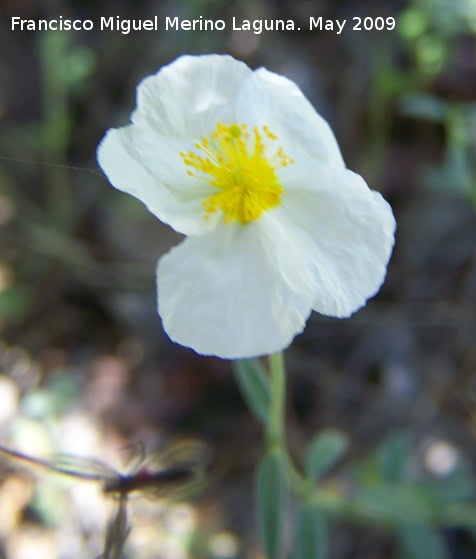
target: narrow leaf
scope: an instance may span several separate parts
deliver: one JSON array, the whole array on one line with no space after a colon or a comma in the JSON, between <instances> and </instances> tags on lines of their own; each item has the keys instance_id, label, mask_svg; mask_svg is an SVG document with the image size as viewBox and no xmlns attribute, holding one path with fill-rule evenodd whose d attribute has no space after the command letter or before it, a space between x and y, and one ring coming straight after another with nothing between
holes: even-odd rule
<instances>
[{"instance_id":1,"label":"narrow leaf","mask_svg":"<svg viewBox=\"0 0 476 559\"><path fill-rule=\"evenodd\" d=\"M408 439L404 433L395 433L390 436L383 444L380 449L379 454L380 468L382 477L386 482L393 483L403 482L405 475L405 469L409 453L409 448Z\"/></svg>"},{"instance_id":2,"label":"narrow leaf","mask_svg":"<svg viewBox=\"0 0 476 559\"><path fill-rule=\"evenodd\" d=\"M295 559L327 559L328 555L328 546L326 521L321 511L314 507L308 505L304 505L299 512L296 525L294 551L294 555Z\"/></svg>"},{"instance_id":3,"label":"narrow leaf","mask_svg":"<svg viewBox=\"0 0 476 559\"><path fill-rule=\"evenodd\" d=\"M254 414L262 423L267 424L270 405L270 391L267 376L258 361L245 359L246 360L239 360L234 362L237 381L246 403Z\"/></svg>"},{"instance_id":4,"label":"narrow leaf","mask_svg":"<svg viewBox=\"0 0 476 559\"><path fill-rule=\"evenodd\" d=\"M256 492L259 523L261 539L267 559L277 559L280 554L281 543L283 528L283 521L286 504L287 488L284 465L281 454L277 452L270 452L263 459L258 467L256 485Z\"/></svg>"},{"instance_id":5,"label":"narrow leaf","mask_svg":"<svg viewBox=\"0 0 476 559\"><path fill-rule=\"evenodd\" d=\"M349 442L347 436L342 432L336 429L329 429L322 432L311 442L306 455L305 464L307 476L313 480L317 480L325 476L330 470L342 457L346 452L349 446Z\"/></svg>"}]
</instances>

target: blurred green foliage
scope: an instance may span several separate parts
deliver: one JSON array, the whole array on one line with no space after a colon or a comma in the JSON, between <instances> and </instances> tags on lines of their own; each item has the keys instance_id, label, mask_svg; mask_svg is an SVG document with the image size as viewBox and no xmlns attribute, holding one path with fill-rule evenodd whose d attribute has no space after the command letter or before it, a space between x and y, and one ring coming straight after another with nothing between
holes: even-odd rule
<instances>
[{"instance_id":1,"label":"blurred green foliage","mask_svg":"<svg viewBox=\"0 0 476 559\"><path fill-rule=\"evenodd\" d=\"M428 184L468 198L476 206L476 190L475 159L476 140L473 132L476 119L476 104L474 100L465 99L465 89L462 83L448 84L445 91L439 93L430 91L432 80L445 79L445 74L451 74L460 67L469 68L473 57L470 50L466 51L462 41L469 40L468 50L476 34L476 4L471 0L413 0L401 14L399 30L412 62L410 82L412 86L406 88L400 98L400 107L403 113L412 117L440 124L445 132L446 141L444 158L441 166L428 169L425 175ZM463 91L458 91L458 86L463 87ZM466 76L462 75L460 79L464 80ZM453 86L453 91L447 88Z\"/></svg>"},{"instance_id":2,"label":"blurred green foliage","mask_svg":"<svg viewBox=\"0 0 476 559\"><path fill-rule=\"evenodd\" d=\"M291 493L298 500L299 507L295 523L294 552L297 557L326 559L332 557L328 541L328 524L333 525L347 519L352 521L376 526L395 537L398 559L423 559L429 557L450 559L451 555L441 530L464 526L476 537L476 506L474 502L475 484L470 467L459 460L455 449L441 441L431 441L419 458L416 452L416 443L407 432L392 432L372 454L360 461L350 462L339 472L336 466L346 453L349 443L346 434L334 428L321 431L310 443L305 454L303 474L290 461L285 447L274 450L270 448L258 468L256 495L263 545L267 557L273 559L282 555L284 525ZM256 360L239 363L236 374L262 377L261 366ZM247 400L254 401L262 391L261 385L239 381ZM441 465L428 457L435 451L445 453L447 462L442 458ZM250 395L256 389L257 396Z\"/></svg>"}]
</instances>

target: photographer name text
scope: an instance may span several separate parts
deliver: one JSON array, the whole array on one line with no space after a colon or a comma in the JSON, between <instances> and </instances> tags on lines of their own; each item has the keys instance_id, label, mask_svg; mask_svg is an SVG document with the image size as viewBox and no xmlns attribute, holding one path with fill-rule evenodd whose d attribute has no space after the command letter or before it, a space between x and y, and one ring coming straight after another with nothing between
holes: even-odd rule
<instances>
[{"instance_id":1,"label":"photographer name text","mask_svg":"<svg viewBox=\"0 0 476 559\"><path fill-rule=\"evenodd\" d=\"M112 16L110 17L101 17L98 23L99 31L116 31L126 35L133 31L223 31L227 30L251 32L255 34L260 34L265 31L301 31L302 28L291 19L242 19L233 17L231 23L221 19L208 19L201 16L197 19L182 19L177 16L161 18L155 16L150 19L126 19ZM310 17L306 31L328 31L340 34L346 29L354 31L392 31L396 24L394 17L354 17L350 19L329 19L321 17ZM25 19L15 16L11 18L11 30L18 31L91 31L97 27L91 19L66 19L61 16L54 19Z\"/></svg>"}]
</instances>

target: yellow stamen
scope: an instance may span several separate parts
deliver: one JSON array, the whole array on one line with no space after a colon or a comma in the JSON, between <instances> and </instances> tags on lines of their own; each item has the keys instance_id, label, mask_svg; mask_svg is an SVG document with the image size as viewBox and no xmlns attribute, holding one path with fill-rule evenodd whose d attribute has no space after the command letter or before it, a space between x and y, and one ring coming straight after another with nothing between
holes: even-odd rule
<instances>
[{"instance_id":1,"label":"yellow stamen","mask_svg":"<svg viewBox=\"0 0 476 559\"><path fill-rule=\"evenodd\" d=\"M188 175L208 181L218 192L208 197L203 203L206 217L220 209L225 213L224 222L237 222L244 224L259 219L263 212L279 205L284 190L275 171L288 166L295 161L285 153L282 147L273 145L279 138L265 125L261 127L254 126L251 135L246 124L239 125L235 123L228 125L218 122L216 129L210 137L205 137L194 145L196 151L183 152L179 154L187 168Z\"/></svg>"}]
</instances>

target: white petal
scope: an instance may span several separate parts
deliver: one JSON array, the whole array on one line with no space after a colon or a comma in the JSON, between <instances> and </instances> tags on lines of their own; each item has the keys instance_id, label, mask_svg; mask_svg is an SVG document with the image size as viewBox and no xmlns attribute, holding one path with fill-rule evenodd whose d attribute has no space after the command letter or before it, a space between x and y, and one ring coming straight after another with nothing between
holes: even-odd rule
<instances>
[{"instance_id":1,"label":"white petal","mask_svg":"<svg viewBox=\"0 0 476 559\"><path fill-rule=\"evenodd\" d=\"M211 55L202 56L183 56L161 69L157 74L147 77L139 84L137 92L137 108L132 117L133 122L141 126L147 126L153 131L177 138L198 140L215 129L218 120L230 120L230 112L237 94L245 77L253 73L244 63L236 60L229 56Z\"/></svg>"},{"instance_id":2,"label":"white petal","mask_svg":"<svg viewBox=\"0 0 476 559\"><path fill-rule=\"evenodd\" d=\"M212 132L220 119L230 121L236 95L244 78L253 73L246 65L228 56L206 55L197 57L183 56L160 70L157 74L144 79L138 86L137 108L132 117L134 124L123 128L109 130L98 148L98 161L110 181L115 187L140 199L159 219L185 235L200 235L215 229L220 217L219 212L205 219L203 200L213 194L213 187L204 180L189 177L179 153L190 150L195 142Z\"/></svg>"},{"instance_id":3,"label":"white petal","mask_svg":"<svg viewBox=\"0 0 476 559\"><path fill-rule=\"evenodd\" d=\"M151 153L144 147L144 139L134 138L135 126L130 126L109 130L99 145L97 153L98 162L113 186L136 197L144 203L152 213L162 221L172 226L176 231L188 235L201 235L216 227L213 219L204 219L205 212L202 203L205 196L201 182L187 177L184 165L177 152L173 153L168 142L157 136L151 138L151 142L155 142L157 146L156 159L162 162L162 173L155 174L147 166Z\"/></svg>"},{"instance_id":4,"label":"white petal","mask_svg":"<svg viewBox=\"0 0 476 559\"><path fill-rule=\"evenodd\" d=\"M249 123L259 124L267 124L278 137L279 141L289 156L294 157L297 153L320 163L343 168L344 164L341 153L334 135L329 125L315 110L295 83L284 77L261 68L244 80L241 90L236 102L236 112L238 117Z\"/></svg>"},{"instance_id":5,"label":"white petal","mask_svg":"<svg viewBox=\"0 0 476 559\"><path fill-rule=\"evenodd\" d=\"M328 188L318 190L312 186L312 175L308 178L310 185L301 183L302 190L293 189L289 194L284 196L282 205L272 213L273 220L262 221L270 231L269 235L279 242L294 246L307 270L296 273L294 289L312 289L314 293L313 309L322 314L341 318L350 316L378 291L384 280L387 266L394 243L395 220L391 208L379 193L370 190L361 176L347 170L341 171L334 170L328 174L326 181Z\"/></svg>"},{"instance_id":6,"label":"white petal","mask_svg":"<svg viewBox=\"0 0 476 559\"><path fill-rule=\"evenodd\" d=\"M303 330L312 302L312 294L297 294L282 277L274 247L259 234L260 228L256 223L244 226L229 224L208 235L196 238L188 238L162 258L158 265L158 304L164 327L171 339L202 354L218 356L224 358L243 358L272 353L283 349L289 345L295 335Z\"/></svg>"}]
</instances>

